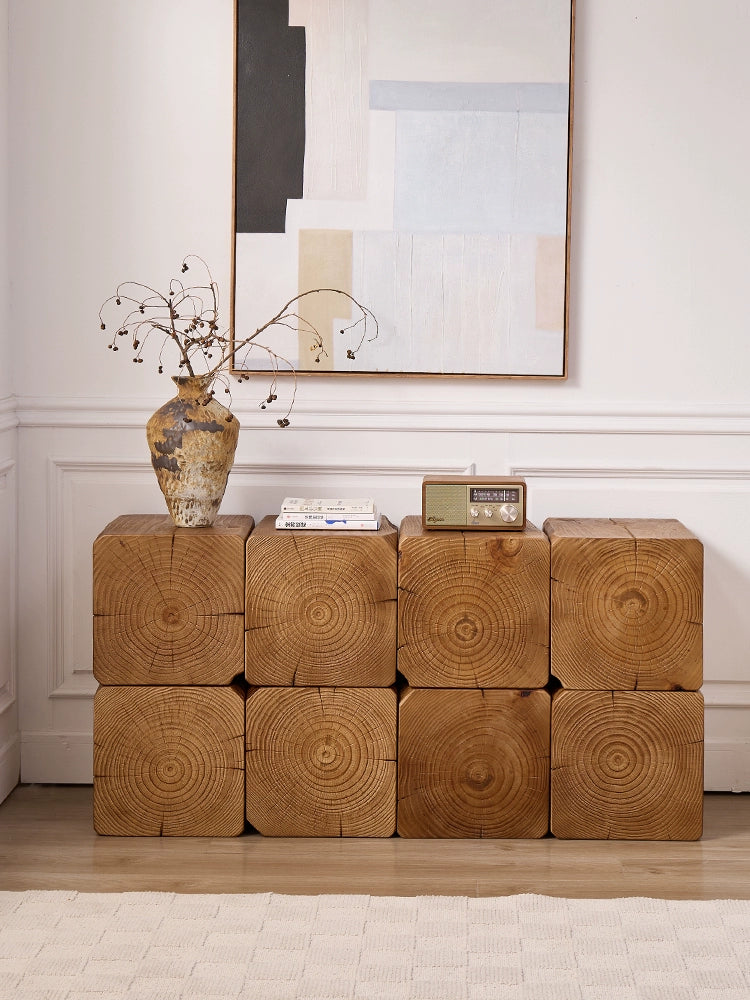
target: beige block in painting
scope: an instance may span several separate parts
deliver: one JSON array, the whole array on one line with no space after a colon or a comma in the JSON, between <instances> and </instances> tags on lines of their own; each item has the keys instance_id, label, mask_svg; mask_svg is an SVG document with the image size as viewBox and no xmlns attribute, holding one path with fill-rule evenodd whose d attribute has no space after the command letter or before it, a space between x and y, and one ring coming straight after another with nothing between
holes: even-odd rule
<instances>
[{"instance_id":1,"label":"beige block in painting","mask_svg":"<svg viewBox=\"0 0 750 1000\"><path fill-rule=\"evenodd\" d=\"M536 291L536 329L556 331L564 329L566 242L564 236L539 236L537 242L536 271L535 275Z\"/></svg>"},{"instance_id":2,"label":"beige block in painting","mask_svg":"<svg viewBox=\"0 0 750 1000\"><path fill-rule=\"evenodd\" d=\"M331 230L301 230L299 234L299 289L301 293L313 289L338 289L351 295L352 275L352 235L351 231ZM329 371L334 369L334 320L351 316L351 303L345 296L327 293L303 297L299 302L299 366L301 370ZM324 351L319 362L314 362L318 352L310 350L315 341L306 328L308 324L316 329L322 337Z\"/></svg>"}]
</instances>

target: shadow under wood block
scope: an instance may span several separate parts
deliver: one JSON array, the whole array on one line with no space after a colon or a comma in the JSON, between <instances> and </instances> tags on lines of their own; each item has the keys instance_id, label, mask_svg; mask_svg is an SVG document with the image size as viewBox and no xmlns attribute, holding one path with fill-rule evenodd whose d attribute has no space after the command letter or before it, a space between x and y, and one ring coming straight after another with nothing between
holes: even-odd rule
<instances>
[{"instance_id":1,"label":"shadow under wood block","mask_svg":"<svg viewBox=\"0 0 750 1000\"><path fill-rule=\"evenodd\" d=\"M586 519L550 518L543 526L551 541L551 672L561 681L564 688L614 690L698 690L702 683L702 620L703 544L676 519Z\"/></svg>"},{"instance_id":2,"label":"shadow under wood block","mask_svg":"<svg viewBox=\"0 0 750 1000\"><path fill-rule=\"evenodd\" d=\"M238 836L244 829L244 690L236 685L221 687L193 687L121 686L99 687L94 700L94 829L100 834L119 836Z\"/></svg>"},{"instance_id":3,"label":"shadow under wood block","mask_svg":"<svg viewBox=\"0 0 750 1000\"><path fill-rule=\"evenodd\" d=\"M244 671L244 575L245 543L254 523L250 516L219 515L213 527L177 528L168 515L124 515L111 522L95 540L93 548L93 672L100 684L226 685Z\"/></svg>"},{"instance_id":4,"label":"shadow under wood block","mask_svg":"<svg viewBox=\"0 0 750 1000\"><path fill-rule=\"evenodd\" d=\"M389 837L395 832L396 796L396 749L397 703L394 688L258 688L249 691L247 702L246 803L247 819L260 833L269 836L344 837Z\"/></svg>"},{"instance_id":5,"label":"shadow under wood block","mask_svg":"<svg viewBox=\"0 0 750 1000\"><path fill-rule=\"evenodd\" d=\"M398 834L407 838L540 838L549 830L550 699L545 690L508 690L405 689L400 698L399 713Z\"/></svg>"},{"instance_id":6,"label":"shadow under wood block","mask_svg":"<svg viewBox=\"0 0 750 1000\"><path fill-rule=\"evenodd\" d=\"M704 726L703 698L699 692L616 692L560 690L554 695L552 705L551 800L551 832L558 838L578 839L655 840L697 840L702 834Z\"/></svg>"},{"instance_id":7,"label":"shadow under wood block","mask_svg":"<svg viewBox=\"0 0 750 1000\"><path fill-rule=\"evenodd\" d=\"M509 532L435 531L423 530L419 516L408 516L402 521L399 541L398 668L411 686L423 688L543 688L549 680L549 543L545 534L528 521L524 530Z\"/></svg>"},{"instance_id":8,"label":"shadow under wood block","mask_svg":"<svg viewBox=\"0 0 750 1000\"><path fill-rule=\"evenodd\" d=\"M314 686L388 687L396 680L396 617L397 529L383 516L378 531L345 531L276 530L274 516L264 518L247 540L245 672L249 683L262 686Z\"/></svg>"}]
</instances>

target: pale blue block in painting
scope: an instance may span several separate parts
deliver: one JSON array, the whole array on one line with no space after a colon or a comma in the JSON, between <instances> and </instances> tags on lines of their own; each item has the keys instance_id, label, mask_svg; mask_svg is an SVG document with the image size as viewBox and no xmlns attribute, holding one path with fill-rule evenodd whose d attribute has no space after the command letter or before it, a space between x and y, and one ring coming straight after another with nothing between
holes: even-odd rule
<instances>
[{"instance_id":1,"label":"pale blue block in painting","mask_svg":"<svg viewBox=\"0 0 750 1000\"><path fill-rule=\"evenodd\" d=\"M470 83L449 81L439 82L372 80L370 84L370 108L374 110L415 110L446 111L544 112L567 114L569 97L567 83Z\"/></svg>"},{"instance_id":2,"label":"pale blue block in painting","mask_svg":"<svg viewBox=\"0 0 750 1000\"><path fill-rule=\"evenodd\" d=\"M568 120L564 113L516 113L481 111L397 111L396 118L394 229L415 232L500 232L564 234L566 224Z\"/></svg>"}]
</instances>

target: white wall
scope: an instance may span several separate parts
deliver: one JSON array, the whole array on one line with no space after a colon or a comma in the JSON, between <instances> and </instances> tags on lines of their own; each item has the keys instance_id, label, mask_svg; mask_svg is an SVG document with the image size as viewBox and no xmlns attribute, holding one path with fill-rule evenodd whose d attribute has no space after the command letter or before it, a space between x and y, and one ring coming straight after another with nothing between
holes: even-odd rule
<instances>
[{"instance_id":1,"label":"white wall","mask_svg":"<svg viewBox=\"0 0 750 1000\"><path fill-rule=\"evenodd\" d=\"M287 492L372 492L393 521L418 510L421 475L440 470L523 474L529 482L531 519L538 524L551 515L677 516L705 542L706 787L750 789L750 618L744 608L750 584L750 539L744 529L750 489L750 430L748 300L750 209L745 177L750 147L745 111L750 95L750 5L718 0L709 13L699 0L577 0L569 378L567 382L427 379L302 379L292 427L282 433L256 405L265 387L243 385L234 391L234 408L244 428L223 511L271 512ZM119 512L163 510L145 450L143 427L148 414L170 394L168 380L107 351L97 318L98 306L117 281L129 276L163 284L188 250L208 258L227 300L230 276L232 145L232 1L218 0L11 0L9 244L19 437L19 655L23 774L26 781L87 781L91 776L90 545L100 529Z\"/></svg>"},{"instance_id":2,"label":"white wall","mask_svg":"<svg viewBox=\"0 0 750 1000\"><path fill-rule=\"evenodd\" d=\"M20 762L20 744L18 728L16 661L15 599L16 583L16 421L12 373L12 327L9 317L9 294L7 236L8 170L9 146L7 120L8 94L8 0L0 0L0 801L18 781Z\"/></svg>"}]
</instances>

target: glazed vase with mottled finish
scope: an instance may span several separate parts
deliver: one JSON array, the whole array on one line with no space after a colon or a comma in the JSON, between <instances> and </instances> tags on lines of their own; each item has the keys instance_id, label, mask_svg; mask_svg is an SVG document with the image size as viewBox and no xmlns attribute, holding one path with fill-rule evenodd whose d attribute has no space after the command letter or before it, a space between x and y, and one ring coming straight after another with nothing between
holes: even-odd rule
<instances>
[{"instance_id":1,"label":"glazed vase with mottled finish","mask_svg":"<svg viewBox=\"0 0 750 1000\"><path fill-rule=\"evenodd\" d=\"M227 408L208 394L212 379L206 376L172 376L179 393L157 410L147 423L147 437L154 469L172 519L177 526L187 527L208 526L213 524L223 498L229 473L232 467L239 433L239 422Z\"/></svg>"}]
</instances>

